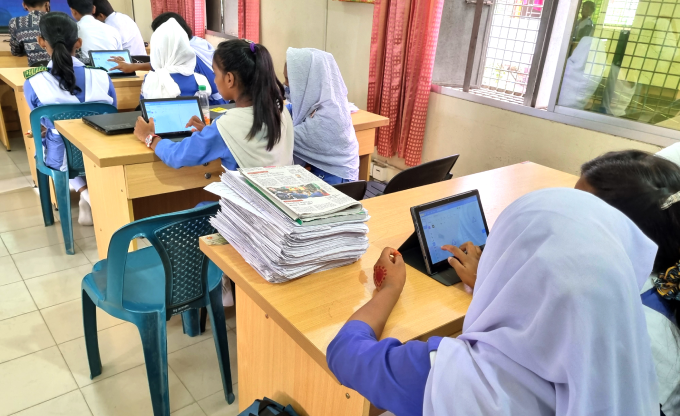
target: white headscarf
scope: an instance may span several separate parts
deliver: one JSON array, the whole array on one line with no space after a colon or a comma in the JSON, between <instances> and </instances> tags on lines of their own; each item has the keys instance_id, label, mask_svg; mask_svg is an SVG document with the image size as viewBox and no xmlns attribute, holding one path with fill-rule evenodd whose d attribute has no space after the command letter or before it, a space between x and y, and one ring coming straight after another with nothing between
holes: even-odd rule
<instances>
[{"instance_id":1,"label":"white headscarf","mask_svg":"<svg viewBox=\"0 0 680 416\"><path fill-rule=\"evenodd\" d=\"M199 59L208 67L212 69L212 63L215 50L213 46L206 40L200 37L194 36L190 41L190 45L194 51L198 59Z\"/></svg>"},{"instance_id":2,"label":"white headscarf","mask_svg":"<svg viewBox=\"0 0 680 416\"><path fill-rule=\"evenodd\" d=\"M424 399L424 416L518 415L523 416L551 415L654 416L659 414L657 384L639 291L651 272L657 247L627 217L595 196L580 191L565 189L549 189L531 193L517 200L503 212L493 227L480 262L474 296L464 322L463 334L456 339L445 338L440 345L427 382Z\"/></svg>"},{"instance_id":3,"label":"white headscarf","mask_svg":"<svg viewBox=\"0 0 680 416\"><path fill-rule=\"evenodd\" d=\"M333 56L326 52L315 49L300 49L288 48L287 53L287 68L293 112L293 122L295 129L295 140L294 155L313 166L344 179L356 180L358 176L359 161L358 154L358 144L351 117L347 95L347 89Z\"/></svg>"},{"instance_id":4,"label":"white headscarf","mask_svg":"<svg viewBox=\"0 0 680 416\"><path fill-rule=\"evenodd\" d=\"M171 18L155 30L151 38L150 60L153 71L149 72L144 81L142 88L142 94L146 99L165 98L173 98L179 96L181 92L180 88L169 74L177 73L187 76L194 74L196 63L196 54L190 46L186 33L175 19Z\"/></svg>"}]
</instances>

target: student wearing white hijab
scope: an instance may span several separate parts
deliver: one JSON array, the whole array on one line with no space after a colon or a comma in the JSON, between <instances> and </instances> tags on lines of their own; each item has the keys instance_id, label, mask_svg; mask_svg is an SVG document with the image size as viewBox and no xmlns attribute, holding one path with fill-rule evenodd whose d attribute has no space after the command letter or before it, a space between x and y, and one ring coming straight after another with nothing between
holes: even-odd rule
<instances>
[{"instance_id":1,"label":"student wearing white hijab","mask_svg":"<svg viewBox=\"0 0 680 416\"><path fill-rule=\"evenodd\" d=\"M511 204L499 217L492 229L480 262L474 297L465 318L462 335L455 339L432 337L427 342L411 341L405 344L390 338L377 341L405 283L406 273L403 259L392 249L386 249L376 265L376 276L381 283L375 296L352 316L329 346L327 352L328 365L342 384L356 390L377 406L399 415L453 416L510 415L532 416L601 415L634 416L659 414L656 378L639 292L652 269L657 247L625 215L587 192L565 189L548 189L531 193Z\"/></svg>"},{"instance_id":2,"label":"student wearing white hijab","mask_svg":"<svg viewBox=\"0 0 680 416\"><path fill-rule=\"evenodd\" d=\"M292 115L295 128L295 141L294 154L296 163L310 166L311 172L330 184L354 181L358 179L359 158L358 153L358 142L352 122L346 87L336 62L331 54L320 50L308 48L302 49L288 48L286 66L284 70L285 84L289 89L290 93L287 99L292 105Z\"/></svg>"},{"instance_id":3,"label":"student wearing white hijab","mask_svg":"<svg viewBox=\"0 0 680 416\"><path fill-rule=\"evenodd\" d=\"M170 19L158 28L151 37L151 48L150 59L153 70L146 75L142 88L142 98L150 99L163 98L174 98L180 96L193 96L199 89L199 85L205 86L210 95L212 90L206 77L200 74L195 73L196 56L193 50L189 45L189 41L181 27L175 19Z\"/></svg>"}]
</instances>

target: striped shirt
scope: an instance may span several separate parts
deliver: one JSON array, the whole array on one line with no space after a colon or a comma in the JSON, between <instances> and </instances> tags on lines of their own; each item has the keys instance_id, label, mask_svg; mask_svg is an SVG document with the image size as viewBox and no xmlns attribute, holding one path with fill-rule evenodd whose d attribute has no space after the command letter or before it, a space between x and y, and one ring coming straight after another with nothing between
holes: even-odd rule
<instances>
[{"instance_id":1,"label":"striped shirt","mask_svg":"<svg viewBox=\"0 0 680 416\"><path fill-rule=\"evenodd\" d=\"M10 48L12 55L19 56L27 55L29 67L39 62L50 62L50 57L45 50L41 48L37 42L37 38L40 34L39 24L40 18L46 12L36 11L28 12L29 15L12 18L9 23L10 44Z\"/></svg>"}]
</instances>

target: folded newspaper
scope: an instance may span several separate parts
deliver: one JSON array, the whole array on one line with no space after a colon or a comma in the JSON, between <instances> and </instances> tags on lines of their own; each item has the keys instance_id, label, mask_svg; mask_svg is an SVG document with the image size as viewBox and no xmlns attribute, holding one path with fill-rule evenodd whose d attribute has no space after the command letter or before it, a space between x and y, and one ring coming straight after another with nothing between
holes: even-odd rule
<instances>
[{"instance_id":1,"label":"folded newspaper","mask_svg":"<svg viewBox=\"0 0 680 416\"><path fill-rule=\"evenodd\" d=\"M239 171L254 188L283 211L291 218L299 223L314 223L318 224L334 222L333 217L342 216L346 219L365 219L366 215L361 203L344 194L311 173L301 166L295 165L291 166L253 168L239 169Z\"/></svg>"},{"instance_id":2,"label":"folded newspaper","mask_svg":"<svg viewBox=\"0 0 680 416\"><path fill-rule=\"evenodd\" d=\"M319 215L324 215L323 222L316 221L314 217L307 215L307 221L301 221L297 212L292 214L283 208L288 205L275 203L282 200L271 190L263 191L261 183L273 183L272 176L278 182L271 188L286 188L288 192L297 194L296 199L305 202L310 199L325 199L333 195L336 190L301 168L303 172L286 166L285 173L262 176L257 179L260 185L254 185L253 180L246 178L245 173L228 171L221 176L221 181L208 185L205 189L221 197L220 210L211 223L219 232L263 278L274 283L283 282L316 272L353 263L363 255L368 247L368 228L365 223L369 218L363 207L357 212L351 211L362 205L348 197L342 198L336 195L324 209L321 203L295 205L296 211L303 205L309 215L310 205L319 209ZM255 169L244 169L244 171L262 172L265 168ZM310 196L317 192L328 196ZM304 185L317 184L318 189Z\"/></svg>"}]
</instances>

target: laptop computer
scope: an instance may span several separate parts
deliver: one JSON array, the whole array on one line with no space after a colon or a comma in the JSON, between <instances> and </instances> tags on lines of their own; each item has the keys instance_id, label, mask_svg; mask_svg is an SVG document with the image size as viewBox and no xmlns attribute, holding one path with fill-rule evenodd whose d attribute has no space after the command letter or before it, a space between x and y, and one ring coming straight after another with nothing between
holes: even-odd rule
<instances>
[{"instance_id":1,"label":"laptop computer","mask_svg":"<svg viewBox=\"0 0 680 416\"><path fill-rule=\"evenodd\" d=\"M185 127L187 123L193 116L197 116L200 120L204 120L198 98L194 96L163 99L141 99L142 116L148 121L150 118L154 118L155 128L155 133L160 136L178 141L192 134L192 127Z\"/></svg>"},{"instance_id":2,"label":"laptop computer","mask_svg":"<svg viewBox=\"0 0 680 416\"><path fill-rule=\"evenodd\" d=\"M119 70L115 70L111 71L111 68L116 67L118 63L109 61L112 57L122 57L126 63L132 63L131 56L129 50L90 50L89 52L90 62L92 66L107 70L110 77L136 77L136 72L128 73L124 73Z\"/></svg>"},{"instance_id":3,"label":"laptop computer","mask_svg":"<svg viewBox=\"0 0 680 416\"><path fill-rule=\"evenodd\" d=\"M127 112L87 116L83 117L82 119L85 124L107 135L112 135L133 133L137 118L143 114L139 111L135 111L133 112Z\"/></svg>"}]
</instances>

